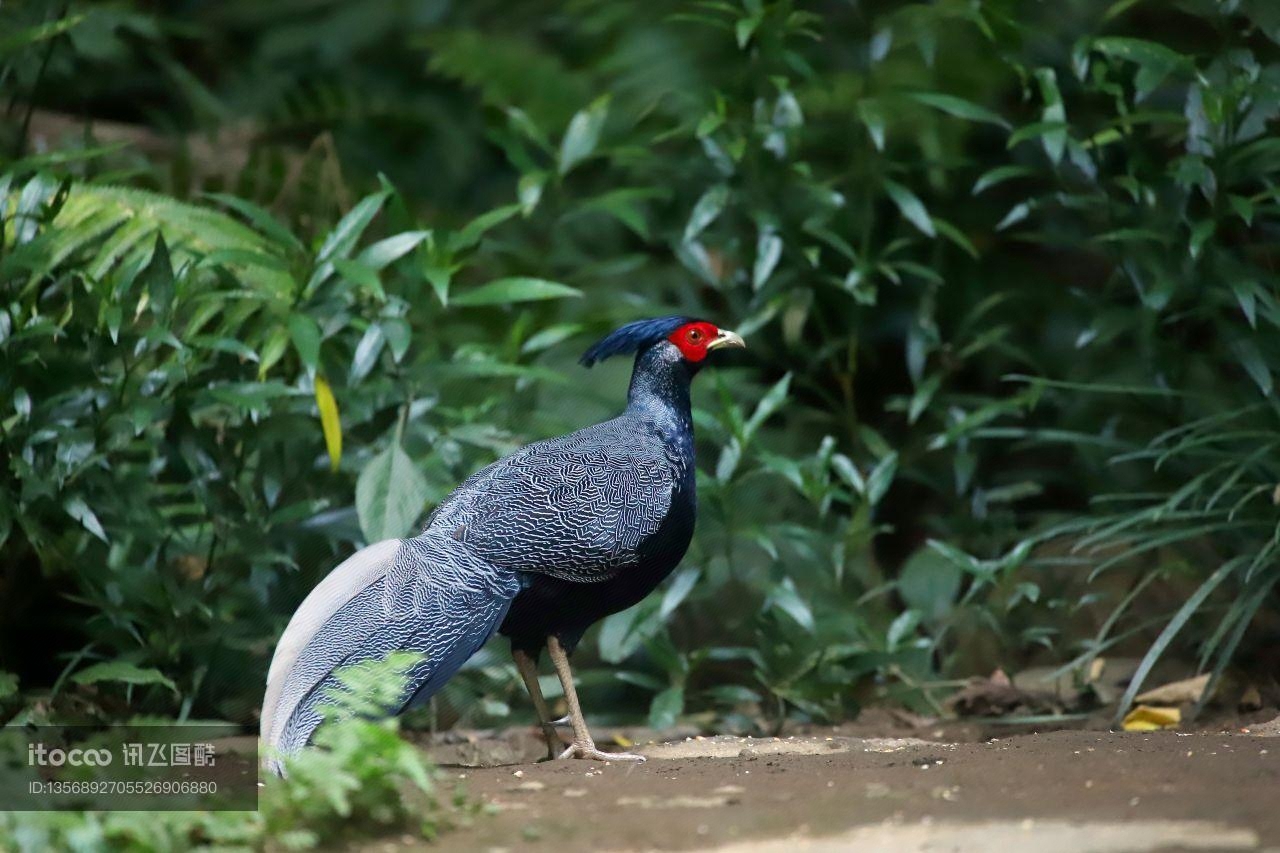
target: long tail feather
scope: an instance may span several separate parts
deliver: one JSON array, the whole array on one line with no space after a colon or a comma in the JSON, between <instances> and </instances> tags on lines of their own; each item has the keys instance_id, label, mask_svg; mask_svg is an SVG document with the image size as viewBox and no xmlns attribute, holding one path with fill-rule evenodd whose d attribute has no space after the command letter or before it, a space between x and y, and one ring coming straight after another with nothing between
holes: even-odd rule
<instances>
[{"instance_id":1,"label":"long tail feather","mask_svg":"<svg viewBox=\"0 0 1280 853\"><path fill-rule=\"evenodd\" d=\"M408 673L408 687L396 712L429 699L495 632L521 585L514 571L501 569L477 557L461 542L440 534L425 534L413 539L384 541L362 549L338 567L313 590L296 611L279 642L270 668L261 721L261 738L274 754L290 754L304 747L321 721L320 708L330 691L343 689L333 672L344 665L379 659L396 650L421 652L426 657ZM279 763L269 759L268 766L279 773Z\"/></svg>"}]
</instances>

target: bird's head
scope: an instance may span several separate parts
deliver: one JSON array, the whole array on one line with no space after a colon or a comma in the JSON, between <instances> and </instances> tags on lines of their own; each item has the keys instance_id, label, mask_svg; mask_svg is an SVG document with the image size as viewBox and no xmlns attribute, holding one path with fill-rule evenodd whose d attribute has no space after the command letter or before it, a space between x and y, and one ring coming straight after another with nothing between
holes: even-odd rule
<instances>
[{"instance_id":1,"label":"bird's head","mask_svg":"<svg viewBox=\"0 0 1280 853\"><path fill-rule=\"evenodd\" d=\"M672 316L635 321L618 328L591 346L579 360L586 368L615 355L645 352L660 347L664 360L681 361L696 370L711 351L725 347L746 347L743 338L732 331L721 329L709 322L682 316Z\"/></svg>"}]
</instances>

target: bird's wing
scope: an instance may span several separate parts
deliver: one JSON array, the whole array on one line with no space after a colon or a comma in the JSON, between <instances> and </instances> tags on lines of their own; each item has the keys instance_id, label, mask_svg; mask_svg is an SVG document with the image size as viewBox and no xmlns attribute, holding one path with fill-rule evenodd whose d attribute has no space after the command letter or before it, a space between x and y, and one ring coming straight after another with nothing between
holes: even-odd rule
<instances>
[{"instance_id":1,"label":"bird's wing","mask_svg":"<svg viewBox=\"0 0 1280 853\"><path fill-rule=\"evenodd\" d=\"M442 503L428 522L427 530L459 539L489 562L518 571L547 574L569 580L591 582L605 579L638 560L641 542L656 532L669 511L678 476L658 437L621 417L560 438L534 443L472 476Z\"/></svg>"},{"instance_id":2,"label":"bird's wing","mask_svg":"<svg viewBox=\"0 0 1280 853\"><path fill-rule=\"evenodd\" d=\"M386 710L392 714L426 699L443 685L484 643L501 622L520 585L515 572L488 563L463 544L447 537L425 534L414 539L383 541L362 549L330 573L304 600L280 639L270 667L261 720L261 737L270 748L283 755L304 747L321 720L320 708L331 691L343 689L333 672L343 665L379 659L394 650L422 652L426 658L408 673L408 687L398 706ZM279 772L279 764L273 758L268 766Z\"/></svg>"}]
</instances>

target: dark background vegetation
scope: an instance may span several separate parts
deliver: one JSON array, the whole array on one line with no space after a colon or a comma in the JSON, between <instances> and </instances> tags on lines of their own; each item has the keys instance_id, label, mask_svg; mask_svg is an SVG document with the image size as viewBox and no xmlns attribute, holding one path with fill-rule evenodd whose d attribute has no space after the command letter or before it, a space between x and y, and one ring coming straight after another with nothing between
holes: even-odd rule
<instances>
[{"instance_id":1,"label":"dark background vegetation","mask_svg":"<svg viewBox=\"0 0 1280 853\"><path fill-rule=\"evenodd\" d=\"M956 678L1038 662L1082 674L1099 654L1178 660L1181 671L1276 673L1280 444L1275 397L1280 80L1280 7L1268 0L996 2L450 2L446 0L60 3L24 0L0 8L0 711L17 719L116 718L136 713L255 722L272 645L299 600L334 565L364 543L411 532L417 519L466 475L516 446L611 415L622 403L629 364L584 371L573 362L594 337L629 319L681 311L743 333L751 348L703 373L695 392L701 507L697 540L679 572L650 599L587 635L578 669L593 718L762 731L790 720L839 720L878 700L934 713ZM438 725L525 722L531 715L504 650L494 644L450 686L434 709Z\"/></svg>"}]
</instances>

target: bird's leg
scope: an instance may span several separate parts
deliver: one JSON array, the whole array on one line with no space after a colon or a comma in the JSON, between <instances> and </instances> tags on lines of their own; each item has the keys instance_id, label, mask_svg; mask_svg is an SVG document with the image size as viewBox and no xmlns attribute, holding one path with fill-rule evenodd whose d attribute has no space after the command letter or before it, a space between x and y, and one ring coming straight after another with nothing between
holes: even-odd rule
<instances>
[{"instance_id":1,"label":"bird's leg","mask_svg":"<svg viewBox=\"0 0 1280 853\"><path fill-rule=\"evenodd\" d=\"M562 685L574 734L573 744L558 757L562 758L582 758L603 761L646 761L643 755L625 753L605 753L597 748L586 725L579 702L568 657L558 638L553 635L547 638L548 651Z\"/></svg>"},{"instance_id":2,"label":"bird's leg","mask_svg":"<svg viewBox=\"0 0 1280 853\"><path fill-rule=\"evenodd\" d=\"M512 656L531 698L546 741L548 752L548 759L556 759L558 748L563 745L551 720L550 714L540 688L536 663L530 655L521 650L513 649Z\"/></svg>"}]
</instances>

